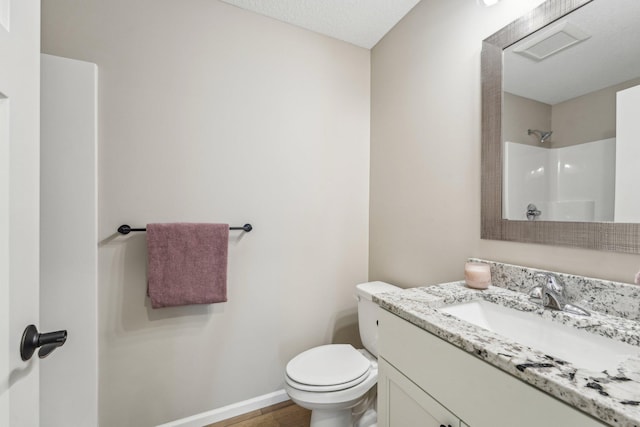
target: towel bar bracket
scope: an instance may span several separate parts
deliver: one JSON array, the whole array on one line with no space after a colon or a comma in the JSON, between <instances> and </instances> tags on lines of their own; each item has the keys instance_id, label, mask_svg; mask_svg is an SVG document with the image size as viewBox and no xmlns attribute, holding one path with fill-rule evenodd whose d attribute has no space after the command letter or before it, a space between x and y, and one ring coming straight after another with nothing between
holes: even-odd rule
<instances>
[{"instance_id":1,"label":"towel bar bracket","mask_svg":"<svg viewBox=\"0 0 640 427\"><path fill-rule=\"evenodd\" d=\"M126 235L132 232L146 231L146 228L133 228L130 226L125 224L118 227L117 232L121 234ZM233 230L243 230L244 232L248 232L252 231L253 228L251 224L246 224L240 227L231 227L228 229Z\"/></svg>"},{"instance_id":2,"label":"towel bar bracket","mask_svg":"<svg viewBox=\"0 0 640 427\"><path fill-rule=\"evenodd\" d=\"M117 229L118 233L126 235L127 234L134 231L146 231L146 229L133 228L128 225L124 224L126 225L122 225Z\"/></svg>"}]
</instances>

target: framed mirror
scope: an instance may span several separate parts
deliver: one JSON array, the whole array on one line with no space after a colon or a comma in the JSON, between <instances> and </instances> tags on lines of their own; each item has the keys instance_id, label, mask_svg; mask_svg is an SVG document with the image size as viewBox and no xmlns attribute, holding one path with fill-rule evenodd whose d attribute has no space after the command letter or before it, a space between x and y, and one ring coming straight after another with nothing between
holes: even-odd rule
<instances>
[{"instance_id":1,"label":"framed mirror","mask_svg":"<svg viewBox=\"0 0 640 427\"><path fill-rule=\"evenodd\" d=\"M635 181L634 152L640 153L640 127L635 127L640 109L640 54L620 53L618 59L603 58L602 47L599 52L594 46L604 43L607 53L629 45L639 53L638 38L624 38L618 34L628 26L633 29L640 16L637 0L548 0L540 6L483 41L482 58L482 238L487 239L558 245L623 252L640 253L640 199ZM600 91L607 94L608 112L595 108ZM615 30L614 35L600 36L596 27ZM589 107L584 111L575 106L581 102ZM595 122L608 123L596 129ZM614 18L614 12L622 14L620 18ZM630 25L624 19L630 16ZM627 119L619 124L626 113Z\"/></svg>"}]
</instances>

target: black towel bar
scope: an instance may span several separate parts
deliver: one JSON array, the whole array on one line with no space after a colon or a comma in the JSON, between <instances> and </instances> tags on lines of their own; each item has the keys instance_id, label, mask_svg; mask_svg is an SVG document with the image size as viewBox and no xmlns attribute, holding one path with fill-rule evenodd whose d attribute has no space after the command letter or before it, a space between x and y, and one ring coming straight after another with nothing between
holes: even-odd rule
<instances>
[{"instance_id":1,"label":"black towel bar","mask_svg":"<svg viewBox=\"0 0 640 427\"><path fill-rule=\"evenodd\" d=\"M146 228L132 228L128 225L124 224L126 225L122 225L117 229L118 233L125 235L130 233L131 232L146 231ZM252 229L252 225L250 224L246 224L240 227L229 227L230 230L242 230L246 232L250 232Z\"/></svg>"}]
</instances>

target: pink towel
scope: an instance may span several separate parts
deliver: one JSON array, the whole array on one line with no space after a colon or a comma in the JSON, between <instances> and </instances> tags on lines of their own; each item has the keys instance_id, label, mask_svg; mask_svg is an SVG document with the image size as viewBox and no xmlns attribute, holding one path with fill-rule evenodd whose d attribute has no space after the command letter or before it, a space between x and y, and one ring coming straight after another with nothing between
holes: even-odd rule
<instances>
[{"instance_id":1,"label":"pink towel","mask_svg":"<svg viewBox=\"0 0 640 427\"><path fill-rule=\"evenodd\" d=\"M170 224L147 224L148 268L148 293L153 308L193 304L208 304L227 301L226 289L227 259L229 224L209 224L174 223Z\"/></svg>"}]
</instances>

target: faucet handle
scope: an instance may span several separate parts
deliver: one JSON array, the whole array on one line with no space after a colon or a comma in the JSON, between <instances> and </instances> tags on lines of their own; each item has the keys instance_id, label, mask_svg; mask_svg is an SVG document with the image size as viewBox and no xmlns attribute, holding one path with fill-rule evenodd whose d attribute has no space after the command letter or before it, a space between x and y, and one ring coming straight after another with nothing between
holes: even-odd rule
<instances>
[{"instance_id":1,"label":"faucet handle","mask_svg":"<svg viewBox=\"0 0 640 427\"><path fill-rule=\"evenodd\" d=\"M586 316L590 316L590 313L586 310L578 306L568 303L565 294L565 287L560 277L552 273L536 273L534 277L544 277L545 281L543 285L535 285L529 292L530 299L538 302L539 300L543 307L549 307L575 314Z\"/></svg>"},{"instance_id":2,"label":"faucet handle","mask_svg":"<svg viewBox=\"0 0 640 427\"><path fill-rule=\"evenodd\" d=\"M564 285L560 277L555 274L551 273L536 273L534 277L543 277L545 280L543 287L556 293L560 295L564 295Z\"/></svg>"}]
</instances>

